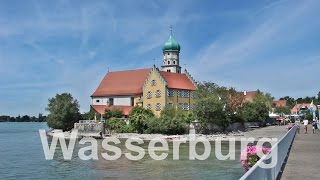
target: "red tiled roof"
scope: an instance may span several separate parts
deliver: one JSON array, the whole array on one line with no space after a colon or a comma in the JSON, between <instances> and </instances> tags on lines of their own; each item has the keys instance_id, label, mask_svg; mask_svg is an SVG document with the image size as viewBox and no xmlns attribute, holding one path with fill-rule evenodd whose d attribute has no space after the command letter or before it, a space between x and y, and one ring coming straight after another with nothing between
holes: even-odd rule
<instances>
[{"instance_id":1,"label":"red tiled roof","mask_svg":"<svg viewBox=\"0 0 320 180\"><path fill-rule=\"evenodd\" d=\"M108 72L105 76L96 90L92 95L93 97L96 96L101 96L120 95L129 95L142 94L143 91L142 88L146 79L149 74L151 70L152 69L139 69L137 70L118 71L114 72Z\"/></svg>"},{"instance_id":2,"label":"red tiled roof","mask_svg":"<svg viewBox=\"0 0 320 180\"><path fill-rule=\"evenodd\" d=\"M196 90L196 88L188 77L184 74L175 73L169 72L160 71L161 76L164 78L167 83L168 88L178 89L191 90Z\"/></svg>"},{"instance_id":3,"label":"red tiled roof","mask_svg":"<svg viewBox=\"0 0 320 180\"><path fill-rule=\"evenodd\" d=\"M122 111L123 115L127 115L125 116L129 115L130 111L132 110L133 106L114 106L98 105L91 105L92 108L100 114L104 114L106 109L112 110L117 109Z\"/></svg>"},{"instance_id":4,"label":"red tiled roof","mask_svg":"<svg viewBox=\"0 0 320 180\"><path fill-rule=\"evenodd\" d=\"M254 97L258 92L259 91L246 91L246 93L244 93L244 100L245 102L252 101Z\"/></svg>"},{"instance_id":5,"label":"red tiled roof","mask_svg":"<svg viewBox=\"0 0 320 180\"><path fill-rule=\"evenodd\" d=\"M286 102L288 101L284 100L279 100L277 101L272 101L275 103L276 107L285 107L286 106Z\"/></svg>"}]
</instances>

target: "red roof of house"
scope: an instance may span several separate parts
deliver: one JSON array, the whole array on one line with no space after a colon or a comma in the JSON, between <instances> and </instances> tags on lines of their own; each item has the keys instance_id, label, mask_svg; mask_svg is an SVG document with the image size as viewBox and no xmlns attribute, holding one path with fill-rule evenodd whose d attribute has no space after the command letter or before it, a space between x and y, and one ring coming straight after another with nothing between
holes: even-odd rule
<instances>
[{"instance_id":1,"label":"red roof of house","mask_svg":"<svg viewBox=\"0 0 320 180\"><path fill-rule=\"evenodd\" d=\"M258 92L259 91L245 91L244 94L244 100L245 102L252 101L254 97Z\"/></svg>"},{"instance_id":2,"label":"red roof of house","mask_svg":"<svg viewBox=\"0 0 320 180\"><path fill-rule=\"evenodd\" d=\"M177 89L192 90L196 90L196 88L194 84L192 82L186 75L187 74L183 74L168 72L160 71L161 76L164 78L167 83L167 87L170 88Z\"/></svg>"},{"instance_id":3,"label":"red roof of house","mask_svg":"<svg viewBox=\"0 0 320 180\"><path fill-rule=\"evenodd\" d=\"M106 109L112 110L117 109L122 111L123 115L127 115L125 116L129 115L130 112L133 108L133 106L114 106L98 105L91 105L91 106L94 110L100 114L104 114Z\"/></svg>"},{"instance_id":4,"label":"red roof of house","mask_svg":"<svg viewBox=\"0 0 320 180\"><path fill-rule=\"evenodd\" d=\"M93 96L102 96L121 95L129 95L142 94L143 91L142 88L146 79L149 74L151 70L152 69L140 69L136 70L119 71L113 72L108 72L105 76L96 90L92 95Z\"/></svg>"},{"instance_id":5,"label":"red roof of house","mask_svg":"<svg viewBox=\"0 0 320 180\"><path fill-rule=\"evenodd\" d=\"M286 106L286 102L288 101L284 100L279 100L277 101L272 101L275 103L276 107L285 107Z\"/></svg>"}]
</instances>

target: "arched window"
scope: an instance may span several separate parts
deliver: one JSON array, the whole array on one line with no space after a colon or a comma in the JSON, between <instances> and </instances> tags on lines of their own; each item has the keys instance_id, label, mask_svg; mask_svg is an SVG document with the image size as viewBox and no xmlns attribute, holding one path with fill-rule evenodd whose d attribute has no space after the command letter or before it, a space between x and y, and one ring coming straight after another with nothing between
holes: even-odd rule
<instances>
[{"instance_id":1,"label":"arched window","mask_svg":"<svg viewBox=\"0 0 320 180\"><path fill-rule=\"evenodd\" d=\"M155 109L156 111L160 111L161 109L161 104L159 103L157 103Z\"/></svg>"},{"instance_id":2,"label":"arched window","mask_svg":"<svg viewBox=\"0 0 320 180\"><path fill-rule=\"evenodd\" d=\"M156 80L152 80L151 82L151 86L156 86Z\"/></svg>"},{"instance_id":3,"label":"arched window","mask_svg":"<svg viewBox=\"0 0 320 180\"><path fill-rule=\"evenodd\" d=\"M169 66L170 65L170 61L168 61Z\"/></svg>"},{"instance_id":4,"label":"arched window","mask_svg":"<svg viewBox=\"0 0 320 180\"><path fill-rule=\"evenodd\" d=\"M156 96L157 98L161 97L161 91L159 90L156 91Z\"/></svg>"},{"instance_id":5,"label":"arched window","mask_svg":"<svg viewBox=\"0 0 320 180\"><path fill-rule=\"evenodd\" d=\"M176 64L176 61L173 61L173 64Z\"/></svg>"},{"instance_id":6,"label":"arched window","mask_svg":"<svg viewBox=\"0 0 320 180\"><path fill-rule=\"evenodd\" d=\"M171 72L170 68L169 70L168 68L167 72Z\"/></svg>"}]
</instances>

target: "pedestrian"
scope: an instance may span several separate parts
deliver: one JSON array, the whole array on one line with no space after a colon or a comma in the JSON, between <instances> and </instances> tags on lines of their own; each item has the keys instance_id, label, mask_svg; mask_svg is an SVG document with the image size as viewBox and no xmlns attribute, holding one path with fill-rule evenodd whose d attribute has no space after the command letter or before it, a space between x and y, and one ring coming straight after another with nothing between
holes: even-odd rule
<instances>
[{"instance_id":1,"label":"pedestrian","mask_svg":"<svg viewBox=\"0 0 320 180\"><path fill-rule=\"evenodd\" d=\"M307 129L308 123L309 123L307 119L304 119L303 121L305 130L305 134L307 134Z\"/></svg>"},{"instance_id":2,"label":"pedestrian","mask_svg":"<svg viewBox=\"0 0 320 180\"><path fill-rule=\"evenodd\" d=\"M300 132L300 126L301 124L299 119L296 119L295 122L296 127L297 125L297 130L299 134Z\"/></svg>"},{"instance_id":3,"label":"pedestrian","mask_svg":"<svg viewBox=\"0 0 320 180\"><path fill-rule=\"evenodd\" d=\"M317 128L317 124L315 120L314 119L312 124L313 128L313 133L314 135Z\"/></svg>"}]
</instances>

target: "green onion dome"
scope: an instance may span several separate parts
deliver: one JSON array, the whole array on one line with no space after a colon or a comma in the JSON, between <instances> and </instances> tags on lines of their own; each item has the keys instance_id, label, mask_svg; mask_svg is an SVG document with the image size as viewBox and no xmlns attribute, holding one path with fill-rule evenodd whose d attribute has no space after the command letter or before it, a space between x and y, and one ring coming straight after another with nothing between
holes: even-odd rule
<instances>
[{"instance_id":1,"label":"green onion dome","mask_svg":"<svg viewBox=\"0 0 320 180\"><path fill-rule=\"evenodd\" d=\"M164 51L179 51L180 53L180 46L178 42L172 37L172 36L171 34L168 40L164 45L162 49Z\"/></svg>"}]
</instances>

